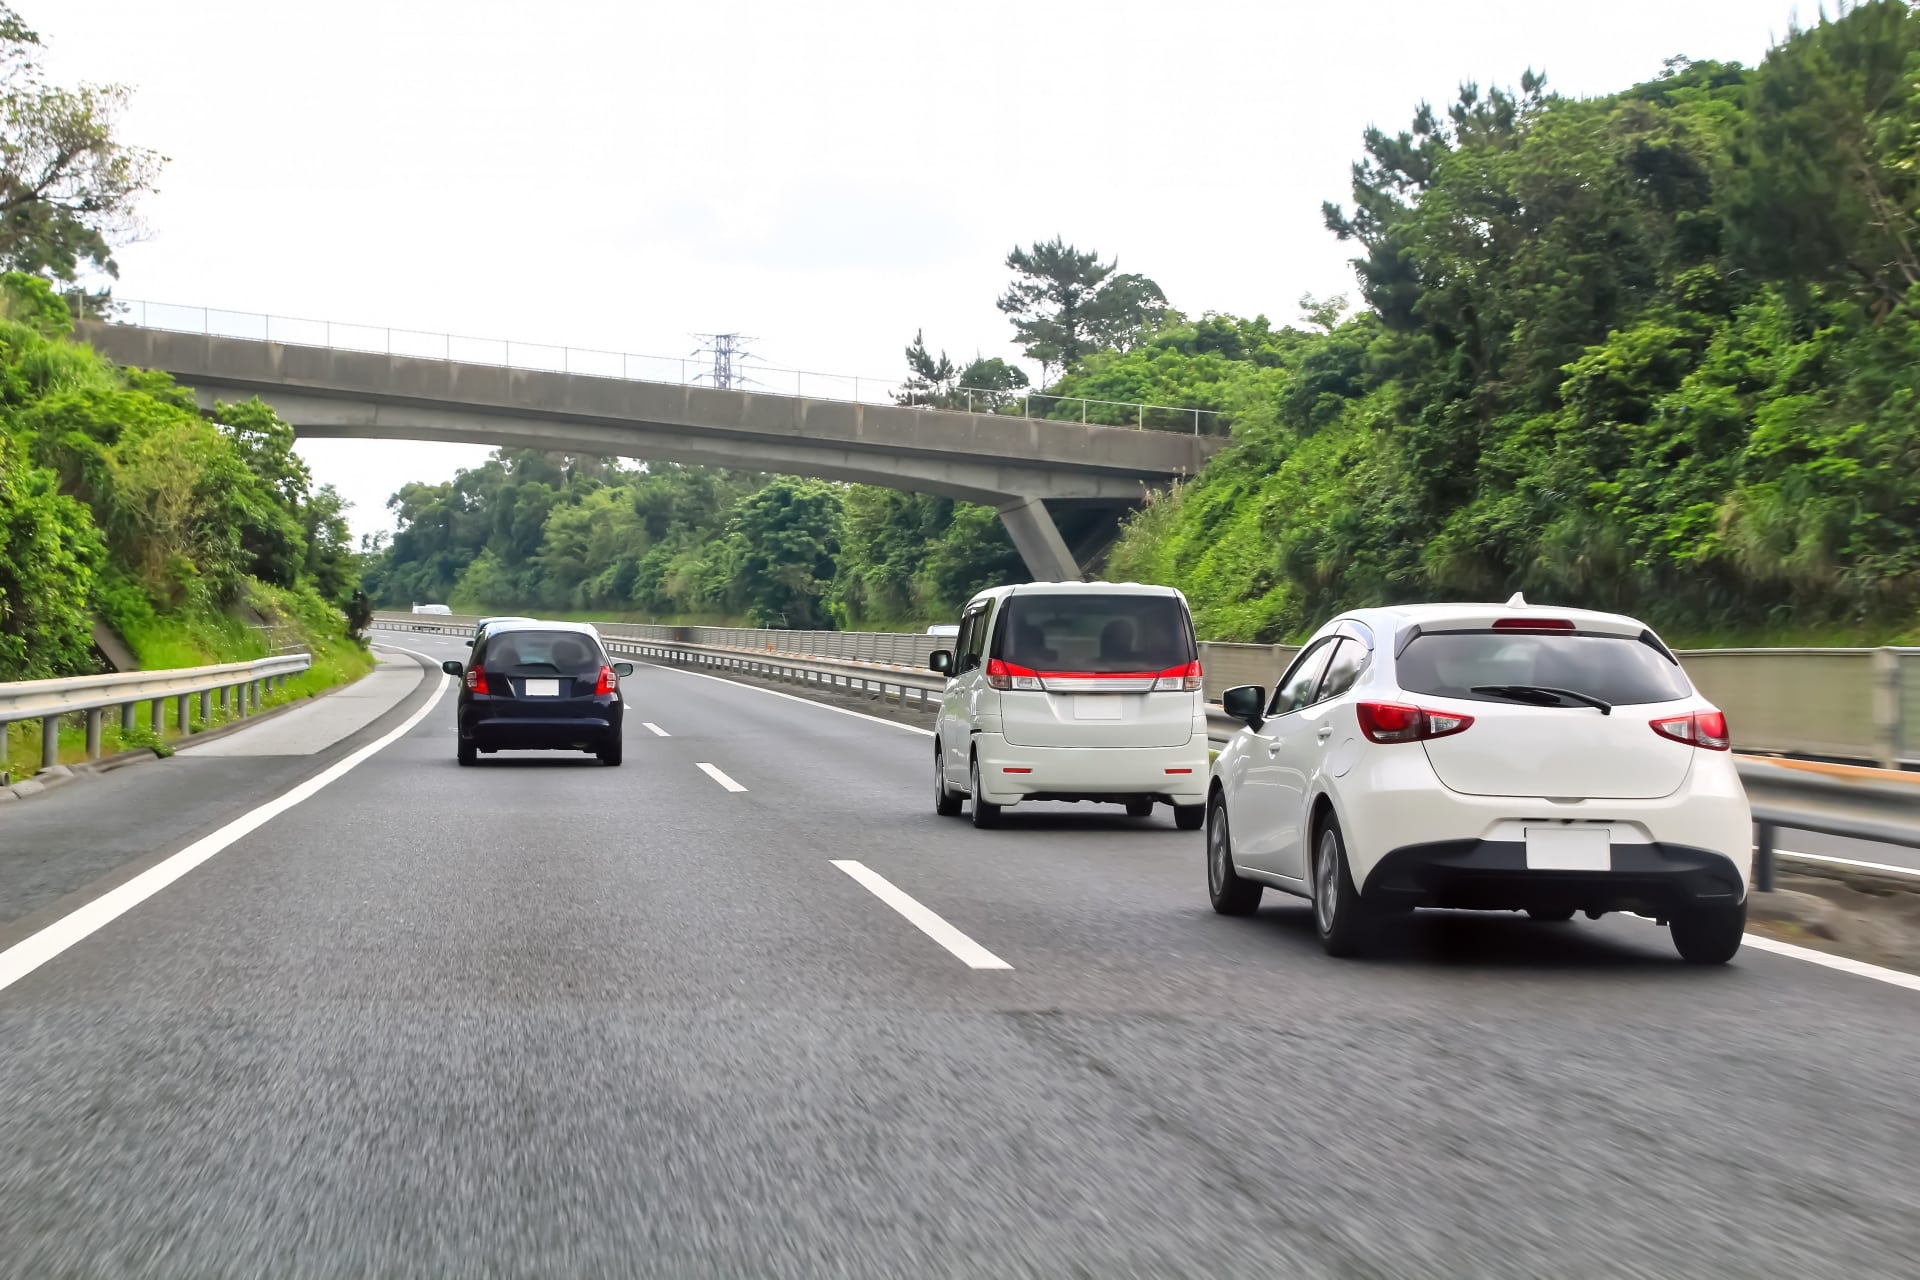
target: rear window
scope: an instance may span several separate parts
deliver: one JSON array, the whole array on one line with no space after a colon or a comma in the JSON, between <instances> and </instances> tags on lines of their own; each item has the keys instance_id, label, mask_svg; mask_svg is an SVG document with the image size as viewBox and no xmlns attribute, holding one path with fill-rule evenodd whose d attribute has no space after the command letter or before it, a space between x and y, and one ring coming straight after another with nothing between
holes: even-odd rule
<instances>
[{"instance_id":1,"label":"rear window","mask_svg":"<svg viewBox=\"0 0 1920 1280\"><path fill-rule=\"evenodd\" d=\"M1149 595L1013 594L1002 611L994 653L1008 662L1038 671L1105 673L1159 672L1195 661L1191 624L1180 601L1175 597Z\"/></svg>"},{"instance_id":2,"label":"rear window","mask_svg":"<svg viewBox=\"0 0 1920 1280\"><path fill-rule=\"evenodd\" d=\"M484 660L484 669L501 673L573 675L597 670L602 661L598 647L591 637L572 632L512 631L493 634L487 639Z\"/></svg>"},{"instance_id":3,"label":"rear window","mask_svg":"<svg viewBox=\"0 0 1920 1280\"><path fill-rule=\"evenodd\" d=\"M1508 701L1495 695L1470 692L1475 686L1530 685L1573 690L1617 705L1663 702L1688 697L1691 689L1679 669L1651 647L1634 638L1585 634L1536 634L1505 632L1426 633L1411 640L1398 660L1398 682L1408 692L1482 701Z\"/></svg>"}]
</instances>

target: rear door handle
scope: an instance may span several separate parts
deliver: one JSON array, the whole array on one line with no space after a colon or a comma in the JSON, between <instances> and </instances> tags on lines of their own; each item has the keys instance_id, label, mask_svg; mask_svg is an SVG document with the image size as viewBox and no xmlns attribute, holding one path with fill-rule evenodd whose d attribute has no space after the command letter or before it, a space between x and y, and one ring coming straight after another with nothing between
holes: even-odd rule
<instances>
[{"instance_id":1,"label":"rear door handle","mask_svg":"<svg viewBox=\"0 0 1920 1280\"><path fill-rule=\"evenodd\" d=\"M1323 743L1333 734L1333 727L1329 725L1320 728L1317 733L1318 740Z\"/></svg>"},{"instance_id":2,"label":"rear door handle","mask_svg":"<svg viewBox=\"0 0 1920 1280\"><path fill-rule=\"evenodd\" d=\"M1270 740L1267 745L1267 749L1270 756L1277 756L1282 749L1283 744L1278 741L1272 741Z\"/></svg>"}]
</instances>

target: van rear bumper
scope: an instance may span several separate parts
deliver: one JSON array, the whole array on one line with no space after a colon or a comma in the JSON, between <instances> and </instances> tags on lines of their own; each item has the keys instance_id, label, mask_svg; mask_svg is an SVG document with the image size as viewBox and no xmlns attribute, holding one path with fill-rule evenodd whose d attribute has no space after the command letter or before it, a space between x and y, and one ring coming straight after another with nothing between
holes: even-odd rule
<instances>
[{"instance_id":1,"label":"van rear bumper","mask_svg":"<svg viewBox=\"0 0 1920 1280\"><path fill-rule=\"evenodd\" d=\"M1041 748L1009 745L1001 734L977 733L972 744L980 764L981 785L989 803L1008 805L1024 800L1088 800L1119 802L1143 796L1180 805L1203 805L1209 778L1208 740L1204 734L1193 735L1186 744L1171 747Z\"/></svg>"}]
</instances>

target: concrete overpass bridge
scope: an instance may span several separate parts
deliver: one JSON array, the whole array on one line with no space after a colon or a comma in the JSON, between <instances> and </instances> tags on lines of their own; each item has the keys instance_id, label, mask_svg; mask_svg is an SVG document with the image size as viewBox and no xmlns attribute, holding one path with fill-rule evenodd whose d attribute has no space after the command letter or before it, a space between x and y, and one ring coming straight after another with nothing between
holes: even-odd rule
<instances>
[{"instance_id":1,"label":"concrete overpass bridge","mask_svg":"<svg viewBox=\"0 0 1920 1280\"><path fill-rule=\"evenodd\" d=\"M1192 474L1225 442L1217 437L1035 418L812 398L316 345L117 323L88 323L78 336L117 363L165 371L194 390L204 404L260 396L304 437L448 441L779 472L932 493L995 507L1035 580L1074 579L1111 541L1121 516L1153 488Z\"/></svg>"}]
</instances>

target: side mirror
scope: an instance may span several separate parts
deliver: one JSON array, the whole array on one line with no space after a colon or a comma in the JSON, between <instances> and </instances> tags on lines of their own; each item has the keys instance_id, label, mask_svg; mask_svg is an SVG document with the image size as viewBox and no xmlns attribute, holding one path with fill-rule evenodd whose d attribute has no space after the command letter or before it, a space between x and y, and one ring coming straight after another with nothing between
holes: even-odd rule
<instances>
[{"instance_id":1,"label":"side mirror","mask_svg":"<svg viewBox=\"0 0 1920 1280\"><path fill-rule=\"evenodd\" d=\"M928 665L930 669L939 674L950 677L953 673L953 655L951 651L945 650L937 650L930 654Z\"/></svg>"},{"instance_id":2,"label":"side mirror","mask_svg":"<svg viewBox=\"0 0 1920 1280\"><path fill-rule=\"evenodd\" d=\"M632 675L634 671L634 664L629 661L618 661L612 664L615 674L620 677L624 678Z\"/></svg>"},{"instance_id":3,"label":"side mirror","mask_svg":"<svg viewBox=\"0 0 1920 1280\"><path fill-rule=\"evenodd\" d=\"M471 649L476 643L476 638L469 638L465 640L466 647Z\"/></svg>"},{"instance_id":4,"label":"side mirror","mask_svg":"<svg viewBox=\"0 0 1920 1280\"><path fill-rule=\"evenodd\" d=\"M1261 685L1244 685L1227 689L1222 697L1222 706L1226 714L1245 723L1256 730L1263 722L1263 710L1265 702L1265 691Z\"/></svg>"},{"instance_id":5,"label":"side mirror","mask_svg":"<svg viewBox=\"0 0 1920 1280\"><path fill-rule=\"evenodd\" d=\"M464 673L463 664L457 660L447 659L441 664L441 668L446 674L461 678Z\"/></svg>"}]
</instances>

